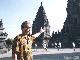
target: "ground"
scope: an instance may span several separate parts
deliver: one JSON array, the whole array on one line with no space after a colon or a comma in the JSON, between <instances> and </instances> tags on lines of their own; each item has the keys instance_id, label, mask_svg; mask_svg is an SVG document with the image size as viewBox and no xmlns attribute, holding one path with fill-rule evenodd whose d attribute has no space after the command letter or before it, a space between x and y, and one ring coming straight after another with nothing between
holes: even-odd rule
<instances>
[{"instance_id":1,"label":"ground","mask_svg":"<svg viewBox=\"0 0 80 60\"><path fill-rule=\"evenodd\" d=\"M75 52L74 49L60 49L58 52L58 49L48 49L47 51L43 49L36 49L38 50L34 49L33 50L33 60L80 60L80 51L79 53L80 49L75 49ZM11 55L11 51L5 54L0 54L0 60L12 60Z\"/></svg>"}]
</instances>

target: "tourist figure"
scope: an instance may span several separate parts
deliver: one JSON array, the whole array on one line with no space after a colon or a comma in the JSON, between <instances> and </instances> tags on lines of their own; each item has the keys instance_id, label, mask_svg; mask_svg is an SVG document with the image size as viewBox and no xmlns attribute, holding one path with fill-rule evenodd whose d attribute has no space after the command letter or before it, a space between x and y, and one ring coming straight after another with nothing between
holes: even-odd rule
<instances>
[{"instance_id":1,"label":"tourist figure","mask_svg":"<svg viewBox=\"0 0 80 60\"><path fill-rule=\"evenodd\" d=\"M47 45L45 40L43 40L43 47L47 52Z\"/></svg>"},{"instance_id":2,"label":"tourist figure","mask_svg":"<svg viewBox=\"0 0 80 60\"><path fill-rule=\"evenodd\" d=\"M73 41L72 45L73 43L73 48L75 52L75 43Z\"/></svg>"},{"instance_id":3,"label":"tourist figure","mask_svg":"<svg viewBox=\"0 0 80 60\"><path fill-rule=\"evenodd\" d=\"M20 34L14 38L13 44L12 47L12 60L17 60L15 59L20 60L33 60L32 53L32 43L34 42L35 38L39 36L42 32L43 32L45 31L41 29L41 31L33 35L30 34L30 28L31 28L29 24L31 24L27 21L23 22L21 26L22 34Z\"/></svg>"}]
</instances>

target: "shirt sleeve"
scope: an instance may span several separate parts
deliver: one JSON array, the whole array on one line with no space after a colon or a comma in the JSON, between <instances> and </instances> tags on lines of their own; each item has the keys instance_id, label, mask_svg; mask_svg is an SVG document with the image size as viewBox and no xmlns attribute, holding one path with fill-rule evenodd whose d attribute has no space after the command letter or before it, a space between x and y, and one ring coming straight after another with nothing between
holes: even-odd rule
<instances>
[{"instance_id":1,"label":"shirt sleeve","mask_svg":"<svg viewBox=\"0 0 80 60\"><path fill-rule=\"evenodd\" d=\"M32 41L35 42L36 37L34 36L32 36Z\"/></svg>"}]
</instances>

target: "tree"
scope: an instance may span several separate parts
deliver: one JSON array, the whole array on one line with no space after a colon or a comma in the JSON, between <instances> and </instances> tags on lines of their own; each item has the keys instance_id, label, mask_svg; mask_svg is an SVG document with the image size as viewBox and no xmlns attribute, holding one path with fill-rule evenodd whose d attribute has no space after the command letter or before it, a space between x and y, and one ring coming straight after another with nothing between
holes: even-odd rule
<instances>
[{"instance_id":1,"label":"tree","mask_svg":"<svg viewBox=\"0 0 80 60\"><path fill-rule=\"evenodd\" d=\"M7 48L11 48L13 39L8 38L5 42L6 42L6 46Z\"/></svg>"}]
</instances>

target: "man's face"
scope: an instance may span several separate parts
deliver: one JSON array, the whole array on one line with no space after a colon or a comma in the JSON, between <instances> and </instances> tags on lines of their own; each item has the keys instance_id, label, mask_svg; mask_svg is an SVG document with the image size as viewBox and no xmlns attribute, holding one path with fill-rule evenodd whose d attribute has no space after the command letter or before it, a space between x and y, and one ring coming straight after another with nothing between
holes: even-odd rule
<instances>
[{"instance_id":1,"label":"man's face","mask_svg":"<svg viewBox=\"0 0 80 60\"><path fill-rule=\"evenodd\" d=\"M30 27L28 26L24 26L22 29L22 34L29 34L30 32Z\"/></svg>"}]
</instances>

